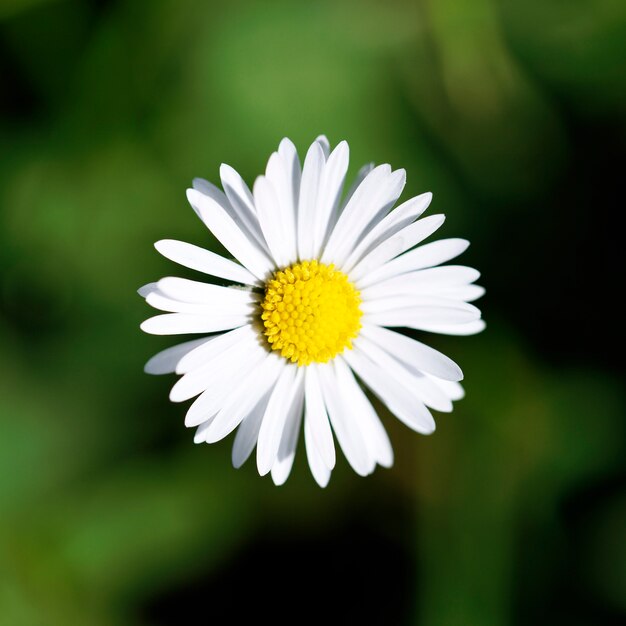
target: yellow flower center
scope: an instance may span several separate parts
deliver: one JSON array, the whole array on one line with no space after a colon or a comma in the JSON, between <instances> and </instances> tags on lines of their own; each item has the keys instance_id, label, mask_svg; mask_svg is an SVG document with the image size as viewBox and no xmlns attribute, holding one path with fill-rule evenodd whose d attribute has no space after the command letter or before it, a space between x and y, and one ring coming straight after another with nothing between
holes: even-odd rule
<instances>
[{"instance_id":1,"label":"yellow flower center","mask_svg":"<svg viewBox=\"0 0 626 626\"><path fill-rule=\"evenodd\" d=\"M361 315L359 293L344 273L335 269L333 265L325 265L314 260L300 262L278 271L268 281L265 288L265 297L261 305L263 310L261 317L264 327L263 331L272 350L280 351L282 356L299 365L308 365L312 362L327 362L345 349L352 349L351 340L356 337L361 326L360 321Z\"/></svg>"}]
</instances>

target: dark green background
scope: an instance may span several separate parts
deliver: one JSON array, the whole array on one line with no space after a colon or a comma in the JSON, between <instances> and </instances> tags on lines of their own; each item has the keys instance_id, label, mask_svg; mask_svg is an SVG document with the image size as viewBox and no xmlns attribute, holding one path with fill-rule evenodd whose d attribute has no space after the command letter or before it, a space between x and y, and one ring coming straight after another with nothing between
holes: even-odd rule
<instances>
[{"instance_id":1,"label":"dark green background","mask_svg":"<svg viewBox=\"0 0 626 626\"><path fill-rule=\"evenodd\" d=\"M597 625L625 623L626 587L623 360L618 345L623 327L623 236L613 221L623 216L626 6L622 0L474 0L265 2L2 0L0 15L0 624L9 626L239 624L259 614L278 623L415 624L422 626ZM177 339L144 336L137 325L151 313L134 292L139 285L180 270L156 254L151 244L162 237L216 245L186 203L184 191L194 175L217 181L221 161L234 165L251 184L282 137L292 137L302 154L318 133L351 143L352 173L365 161L388 162L409 172L405 196L434 191L433 211L448 214L441 235L468 237L473 244L462 260L484 272L486 333L471 338L428 338L464 367L467 395L451 415L439 415L436 434L422 438L385 416L397 457L395 467L361 480L341 458L326 491L314 485L300 448L292 477L282 489L257 476L253 461L237 472L230 465L230 439L215 446L195 446L183 425L184 408L166 400L172 377L151 378L141 373L145 359Z\"/></svg>"}]
</instances>

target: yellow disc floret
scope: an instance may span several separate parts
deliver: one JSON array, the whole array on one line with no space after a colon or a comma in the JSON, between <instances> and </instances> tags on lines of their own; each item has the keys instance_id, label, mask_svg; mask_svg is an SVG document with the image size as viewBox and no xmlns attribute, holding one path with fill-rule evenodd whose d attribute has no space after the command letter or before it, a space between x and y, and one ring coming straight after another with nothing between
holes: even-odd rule
<instances>
[{"instance_id":1,"label":"yellow disc floret","mask_svg":"<svg viewBox=\"0 0 626 626\"><path fill-rule=\"evenodd\" d=\"M335 269L333 265L325 265L314 260L300 262L278 271L268 280L265 289L265 297L262 303L262 315L263 331L272 350L278 350L282 356L299 365L307 365L313 362L327 362L345 349L351 349L351 341L356 337L361 326L360 322L361 314L359 293L344 273Z\"/></svg>"}]
</instances>

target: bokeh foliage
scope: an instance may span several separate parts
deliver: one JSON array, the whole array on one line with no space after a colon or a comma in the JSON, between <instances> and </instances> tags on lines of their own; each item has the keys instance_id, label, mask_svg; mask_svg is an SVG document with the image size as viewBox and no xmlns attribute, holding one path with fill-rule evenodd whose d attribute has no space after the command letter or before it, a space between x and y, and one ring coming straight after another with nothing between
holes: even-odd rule
<instances>
[{"instance_id":1,"label":"bokeh foliage","mask_svg":"<svg viewBox=\"0 0 626 626\"><path fill-rule=\"evenodd\" d=\"M257 602L267 601L266 610L325 615L325 598L336 598L340 619L362 615L389 625L617 624L626 612L623 365L615 355L608 303L621 280L608 276L622 259L611 218L619 206L617 158L624 146L626 4L617 0L472 0L269 2L6 0L0 4L0 404L0 625L182 624L199 607L219 623L223 615L253 616ZM166 402L170 380L142 375L142 362L173 340L142 336L137 325L149 312L133 293L140 284L180 271L156 254L151 243L165 236L216 247L185 202L184 189L196 174L215 180L221 161L234 165L250 183L282 136L292 137L301 152L318 133L350 141L353 173L363 161L389 162L408 171L406 196L432 189L435 211L447 213L444 236L465 236L474 244L463 260L483 270L487 332L475 338L429 338L464 367L468 394L452 415L439 416L437 434L420 439L388 418L397 466L362 481L341 462L325 492L315 487L300 453L290 482L279 490L257 476L252 462L238 472L230 467L229 443L196 447L182 425L183 408Z\"/></svg>"}]
</instances>

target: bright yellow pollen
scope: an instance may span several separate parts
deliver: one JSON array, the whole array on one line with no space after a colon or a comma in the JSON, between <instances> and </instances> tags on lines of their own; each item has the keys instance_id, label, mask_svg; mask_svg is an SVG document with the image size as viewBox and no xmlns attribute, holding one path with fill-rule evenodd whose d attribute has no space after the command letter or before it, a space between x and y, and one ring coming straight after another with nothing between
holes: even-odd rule
<instances>
[{"instance_id":1,"label":"bright yellow pollen","mask_svg":"<svg viewBox=\"0 0 626 626\"><path fill-rule=\"evenodd\" d=\"M279 351L282 356L299 365L308 365L312 362L327 362L346 348L352 349L351 340L356 337L361 326L360 321L361 315L359 293L344 273L335 269L333 265L326 265L315 260L301 262L276 272L266 284L265 297L261 305L263 310L261 317L264 327L263 331L272 349Z\"/></svg>"}]
</instances>

